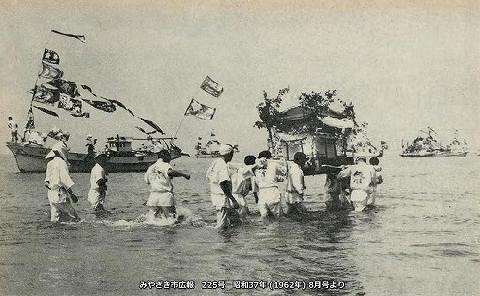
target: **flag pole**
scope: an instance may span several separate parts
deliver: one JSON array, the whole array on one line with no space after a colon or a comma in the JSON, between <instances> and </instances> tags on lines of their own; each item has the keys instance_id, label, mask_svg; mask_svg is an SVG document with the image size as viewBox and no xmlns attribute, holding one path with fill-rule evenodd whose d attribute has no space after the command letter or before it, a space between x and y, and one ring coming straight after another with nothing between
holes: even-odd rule
<instances>
[{"instance_id":1,"label":"flag pole","mask_svg":"<svg viewBox=\"0 0 480 296\"><path fill-rule=\"evenodd\" d=\"M178 126L173 136L173 138L176 138L179 131L185 119L187 112L189 109L193 101L193 97L191 101L185 110L184 114L178 125Z\"/></svg>"},{"instance_id":2,"label":"flag pole","mask_svg":"<svg viewBox=\"0 0 480 296\"><path fill-rule=\"evenodd\" d=\"M197 98L199 93L201 90L201 86L199 87L195 93L184 113L184 115L179 124L173 137L176 138L179 131L184 121L186 116L187 116L187 113L191 106L195 98ZM215 108L214 108L215 110L217 109Z\"/></svg>"},{"instance_id":3,"label":"flag pole","mask_svg":"<svg viewBox=\"0 0 480 296\"><path fill-rule=\"evenodd\" d=\"M186 115L184 115L181 120L177 128L173 137L174 138L176 139L177 137L177 135L186 117Z\"/></svg>"}]
</instances>

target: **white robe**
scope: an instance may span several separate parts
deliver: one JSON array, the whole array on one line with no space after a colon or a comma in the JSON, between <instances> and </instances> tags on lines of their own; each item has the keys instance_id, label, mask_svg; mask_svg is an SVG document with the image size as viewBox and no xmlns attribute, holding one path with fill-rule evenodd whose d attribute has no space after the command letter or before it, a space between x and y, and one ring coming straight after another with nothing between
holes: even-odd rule
<instances>
[{"instance_id":1,"label":"white robe","mask_svg":"<svg viewBox=\"0 0 480 296\"><path fill-rule=\"evenodd\" d=\"M170 177L168 173L172 168L170 164L165 162L160 158L157 162L150 166L147 171L144 177L146 183L151 185L150 195L146 205L154 207L163 206L169 207L171 206L175 206L175 201L173 191L173 185Z\"/></svg>"},{"instance_id":2,"label":"white robe","mask_svg":"<svg viewBox=\"0 0 480 296\"><path fill-rule=\"evenodd\" d=\"M231 172L229 169L227 164L223 158L217 158L210 166L207 171L207 177L209 181L210 185L211 200L213 204L217 210L221 210L223 208L233 208L233 205L231 201L224 193L220 185L222 182L226 181L231 182Z\"/></svg>"},{"instance_id":3,"label":"white robe","mask_svg":"<svg viewBox=\"0 0 480 296\"><path fill-rule=\"evenodd\" d=\"M356 211L362 211L366 207L369 197L372 192L372 186L371 188L372 181L376 178L375 169L371 166L363 162L358 163L358 164L351 166L344 170L339 173L340 178L351 176L350 186L352 192L351 193L351 200L353 204Z\"/></svg>"},{"instance_id":4,"label":"white robe","mask_svg":"<svg viewBox=\"0 0 480 296\"><path fill-rule=\"evenodd\" d=\"M99 204L104 204L105 202L105 192L100 190L100 187L97 182L102 179L105 179L106 174L104 168L102 167L97 163L92 169L91 171L90 180L90 189L88 193L88 201L91 203L92 207L96 208Z\"/></svg>"},{"instance_id":5,"label":"white robe","mask_svg":"<svg viewBox=\"0 0 480 296\"><path fill-rule=\"evenodd\" d=\"M75 184L70 177L67 164L61 157L54 157L47 165L45 182L47 183L49 188L48 193L48 197L51 209L51 221L54 222L60 221L61 213L74 219L78 218L78 216L71 204L70 196L67 190Z\"/></svg>"},{"instance_id":6,"label":"white robe","mask_svg":"<svg viewBox=\"0 0 480 296\"><path fill-rule=\"evenodd\" d=\"M66 202L68 197L64 192L75 184L69 175L67 163L60 157L54 157L47 165L45 182L48 182L49 185L48 196L49 201L55 203L62 203Z\"/></svg>"},{"instance_id":7,"label":"white robe","mask_svg":"<svg viewBox=\"0 0 480 296\"><path fill-rule=\"evenodd\" d=\"M295 163L293 163L290 168L288 172L288 180L287 189L286 202L291 204L296 203L303 202L303 198L305 187L304 179L304 175L303 171L299 165Z\"/></svg>"},{"instance_id":8,"label":"white robe","mask_svg":"<svg viewBox=\"0 0 480 296\"><path fill-rule=\"evenodd\" d=\"M252 189L253 189L252 184L252 180L255 176L252 169L253 165L243 165L231 176L232 182L232 193L234 197L241 207L246 207L246 202L245 198Z\"/></svg>"}]
</instances>

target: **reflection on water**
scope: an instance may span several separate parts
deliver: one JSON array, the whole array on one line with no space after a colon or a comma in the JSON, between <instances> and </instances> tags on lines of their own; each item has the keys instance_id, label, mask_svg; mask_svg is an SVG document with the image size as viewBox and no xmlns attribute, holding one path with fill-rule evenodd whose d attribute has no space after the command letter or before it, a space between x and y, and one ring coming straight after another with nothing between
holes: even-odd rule
<instances>
[{"instance_id":1,"label":"reflection on water","mask_svg":"<svg viewBox=\"0 0 480 296\"><path fill-rule=\"evenodd\" d=\"M170 225L142 218L146 210L143 204L149 194L141 174L111 174L109 178L108 207L113 213L101 219L89 212L86 194L88 187L88 174L75 174L76 190L84 196L75 206L83 219L80 223L53 225L49 222L49 206L43 186L43 174L17 174L10 158L0 158L6 165L0 169L0 291L2 295L80 295L103 294L138 295L160 294L159 290L139 290L141 280L196 280L196 294L216 294L216 291L201 290L201 280L328 280L345 281L346 287L341 290L310 290L272 291L268 289L242 290L226 289L223 294L306 295L472 295L480 293L477 283L480 259L478 245L480 241L479 220L479 157L440 159L404 159L393 157L383 159L385 183L380 187L376 208L364 213L342 212L327 212L322 202L324 176L307 177L307 207L310 211L302 220L286 219L263 224L255 209L250 223L221 232L214 230L215 214L210 202L203 173L210 160L178 159L178 167L190 167L194 177L189 181L175 180L178 207L186 217L183 223ZM248 201L254 210L253 198ZM180 293L171 289L172 294Z\"/></svg>"}]
</instances>

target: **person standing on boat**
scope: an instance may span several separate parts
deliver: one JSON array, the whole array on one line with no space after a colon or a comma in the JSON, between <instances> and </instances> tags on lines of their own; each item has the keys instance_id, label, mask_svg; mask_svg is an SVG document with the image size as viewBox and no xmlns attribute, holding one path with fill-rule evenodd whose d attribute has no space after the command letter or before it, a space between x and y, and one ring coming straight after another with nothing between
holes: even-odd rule
<instances>
[{"instance_id":1,"label":"person standing on boat","mask_svg":"<svg viewBox=\"0 0 480 296\"><path fill-rule=\"evenodd\" d=\"M12 143L16 143L18 140L18 124L14 121L12 116L9 116L8 119L8 126L11 131L11 141Z\"/></svg>"},{"instance_id":2,"label":"person standing on boat","mask_svg":"<svg viewBox=\"0 0 480 296\"><path fill-rule=\"evenodd\" d=\"M93 136L89 134L90 135L87 135L86 141L87 141L85 146L87 147L87 155L94 157L95 155L95 149L96 139L93 139Z\"/></svg>"},{"instance_id":3,"label":"person standing on boat","mask_svg":"<svg viewBox=\"0 0 480 296\"><path fill-rule=\"evenodd\" d=\"M287 211L287 215L297 215L305 213L307 211L303 203L304 199L304 195L305 185L303 168L305 165L307 158L305 154L301 152L297 152L294 156L293 164L289 167L288 174L287 190L286 197Z\"/></svg>"},{"instance_id":4,"label":"person standing on boat","mask_svg":"<svg viewBox=\"0 0 480 296\"><path fill-rule=\"evenodd\" d=\"M176 177L183 177L188 180L190 179L190 175L173 169L170 164L171 156L168 150L163 150L158 153L158 160L152 165L148 169L144 177L145 182L151 185L149 198L146 204L149 208L149 215L154 217L171 218L177 219L176 215L175 198L173 188L172 179Z\"/></svg>"},{"instance_id":5,"label":"person standing on boat","mask_svg":"<svg viewBox=\"0 0 480 296\"><path fill-rule=\"evenodd\" d=\"M91 204L94 211L105 211L105 200L107 188L107 179L106 177L107 173L105 169L108 158L105 154L99 154L95 159L96 163L94 167L92 168L90 176L90 189L88 195L88 200Z\"/></svg>"},{"instance_id":6,"label":"person standing on boat","mask_svg":"<svg viewBox=\"0 0 480 296\"><path fill-rule=\"evenodd\" d=\"M45 186L48 190L48 198L51 210L51 221L54 222L79 221L79 218L75 210L72 205L72 202L76 203L78 200L77 196L73 193L72 188L74 184L69 174L68 167L66 161L66 151L58 148L54 148L47 154L46 159L49 160L46 170Z\"/></svg>"},{"instance_id":7,"label":"person standing on boat","mask_svg":"<svg viewBox=\"0 0 480 296\"><path fill-rule=\"evenodd\" d=\"M241 222L238 212L235 210L239 208L239 205L232 193L232 185L231 174L227 164L232 160L234 153L232 145L221 144L218 149L219 157L215 160L213 162L208 169L206 175L210 184L211 201L216 210L217 229L223 229Z\"/></svg>"},{"instance_id":8,"label":"person standing on boat","mask_svg":"<svg viewBox=\"0 0 480 296\"><path fill-rule=\"evenodd\" d=\"M285 175L287 171L285 165L275 161L269 161L272 155L270 151L265 150L259 153L258 158L261 164L262 164L260 168L256 170L255 175L256 184L258 192L258 206L261 217L264 218L271 216L278 218L283 214L281 203L281 193L278 187L277 181L279 180L281 176Z\"/></svg>"}]
</instances>

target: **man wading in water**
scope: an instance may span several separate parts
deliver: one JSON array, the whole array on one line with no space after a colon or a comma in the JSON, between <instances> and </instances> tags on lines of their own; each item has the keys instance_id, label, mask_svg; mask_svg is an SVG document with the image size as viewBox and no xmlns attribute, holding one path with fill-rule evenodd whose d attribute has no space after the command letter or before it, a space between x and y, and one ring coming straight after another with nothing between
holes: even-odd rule
<instances>
[{"instance_id":1,"label":"man wading in water","mask_svg":"<svg viewBox=\"0 0 480 296\"><path fill-rule=\"evenodd\" d=\"M174 196L172 180L175 177L183 177L188 180L190 179L190 175L179 171L174 170L170 164L171 156L168 150L163 150L158 153L158 161L149 167L144 177L146 183L151 185L150 195L146 204L149 208L149 215L154 217L169 218L177 219L175 203L175 196Z\"/></svg>"},{"instance_id":2,"label":"man wading in water","mask_svg":"<svg viewBox=\"0 0 480 296\"><path fill-rule=\"evenodd\" d=\"M363 211L367 205L368 198L371 192L370 187L372 181L375 176L375 171L374 167L367 164L365 157L356 157L356 164L352 166L349 166L341 171L338 175L338 178L345 178L350 177L351 198L350 198L354 207L355 211Z\"/></svg>"},{"instance_id":3,"label":"man wading in water","mask_svg":"<svg viewBox=\"0 0 480 296\"><path fill-rule=\"evenodd\" d=\"M67 163L66 151L65 149L53 148L45 158L49 161L47 165L46 171L45 186L48 190L48 198L51 209L51 222L78 221L80 220L75 210L72 205L72 200L75 204L79 198L73 193L71 188L74 184L69 174Z\"/></svg>"},{"instance_id":4,"label":"man wading in water","mask_svg":"<svg viewBox=\"0 0 480 296\"><path fill-rule=\"evenodd\" d=\"M217 219L217 223L216 228L221 229L226 228L241 221L238 213L235 209L239 209L239 205L232 193L232 184L231 175L227 165L232 159L234 154L232 146L222 144L219 149L220 157L215 160L207 170L207 177L210 183L211 198L212 202L216 209Z\"/></svg>"},{"instance_id":5,"label":"man wading in water","mask_svg":"<svg viewBox=\"0 0 480 296\"><path fill-rule=\"evenodd\" d=\"M261 217L265 219L268 217L278 218L283 215L281 204L281 193L278 187L277 181L280 181L281 176L284 176L287 172L286 163L283 164L275 161L270 160L272 156L271 152L267 150L260 152L257 158L262 165L260 168L255 171L255 177L258 193L258 207Z\"/></svg>"},{"instance_id":6,"label":"man wading in water","mask_svg":"<svg viewBox=\"0 0 480 296\"><path fill-rule=\"evenodd\" d=\"M108 158L105 154L100 154L95 158L96 162L95 166L92 168L90 176L90 190L88 194L88 200L91 204L94 211L99 212L107 212L105 209L105 202L107 187L107 179L106 177L107 173L105 169Z\"/></svg>"}]
</instances>

